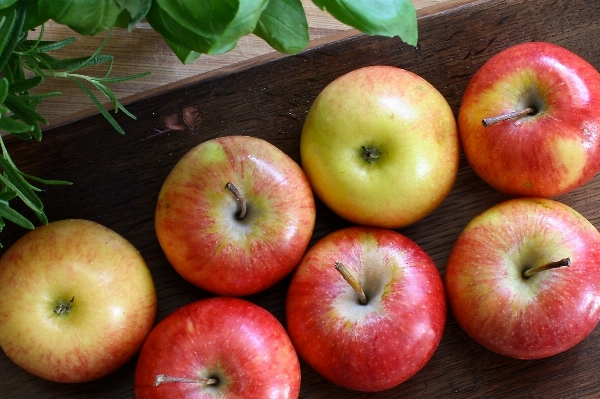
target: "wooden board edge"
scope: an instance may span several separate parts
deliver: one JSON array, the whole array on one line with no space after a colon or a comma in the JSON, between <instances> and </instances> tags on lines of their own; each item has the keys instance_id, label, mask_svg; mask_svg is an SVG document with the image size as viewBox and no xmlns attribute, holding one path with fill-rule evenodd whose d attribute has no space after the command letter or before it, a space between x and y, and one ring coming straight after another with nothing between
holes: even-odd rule
<instances>
[{"instance_id":1,"label":"wooden board edge","mask_svg":"<svg viewBox=\"0 0 600 399\"><path fill-rule=\"evenodd\" d=\"M200 82L239 72L287 57L291 57L294 55L288 55L275 51L250 59L216 69L148 90L125 97L119 100L124 106L153 97L165 92L173 91L198 84ZM459 8L492 1L494 0L450 0L450 1L429 6L417 10L417 17L418 21L451 12ZM337 42L352 38L364 34L352 27L347 30L311 41L307 47L302 53ZM94 106L63 117L58 118L42 128L44 132L100 113ZM108 110L112 109L112 103L108 102L103 105Z\"/></svg>"}]
</instances>

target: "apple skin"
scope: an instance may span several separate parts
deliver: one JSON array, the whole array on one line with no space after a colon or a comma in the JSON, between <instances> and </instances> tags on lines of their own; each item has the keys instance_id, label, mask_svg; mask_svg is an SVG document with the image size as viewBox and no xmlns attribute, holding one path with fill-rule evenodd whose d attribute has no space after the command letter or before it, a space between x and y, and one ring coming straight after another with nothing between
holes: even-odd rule
<instances>
[{"instance_id":1,"label":"apple skin","mask_svg":"<svg viewBox=\"0 0 600 399\"><path fill-rule=\"evenodd\" d=\"M56 382L74 383L94 380L113 372L127 362L138 352L155 321L157 300L152 276L140 254L127 240L112 230L92 221L73 219L53 222L30 231L22 237L5 252L0 261L0 345L8 357L25 370L39 377ZM54 313L57 305L69 303L73 299L68 312Z\"/></svg>"},{"instance_id":2,"label":"apple skin","mask_svg":"<svg viewBox=\"0 0 600 399\"><path fill-rule=\"evenodd\" d=\"M193 148L175 166L163 184L157 203L155 225L157 236L167 259L181 276L193 284L215 294L229 296L246 296L269 288L291 272L300 260L309 243L314 227L316 214L314 197L306 176L298 164L279 149L265 140L244 136L229 136L206 141ZM248 205L247 215L241 220L236 217L241 207L234 195L225 188L227 182L233 183L245 198Z\"/></svg>"},{"instance_id":3,"label":"apple skin","mask_svg":"<svg viewBox=\"0 0 600 399\"><path fill-rule=\"evenodd\" d=\"M179 308L159 322L149 335L141 351L135 375L135 393L137 399L160 399L165 398L194 399L211 399L216 397L224 399L240 398L251 399L289 399L299 397L301 374L299 359L283 326L271 313L261 307L243 299L228 297L215 297L190 303ZM218 385L204 385L187 382L162 382L158 386L155 382L158 374L195 379L199 377L210 378L217 377Z\"/></svg>"},{"instance_id":4,"label":"apple skin","mask_svg":"<svg viewBox=\"0 0 600 399\"><path fill-rule=\"evenodd\" d=\"M414 223L432 212L447 196L456 178L460 150L455 118L445 98L430 84L419 76L406 70L390 66L371 66L355 70L339 77L324 88L311 106L303 127L300 144L301 162L316 195L332 210L343 218L356 224L386 228L398 228ZM364 158L362 146L376 149L382 153L378 159L369 161Z\"/></svg>"},{"instance_id":5,"label":"apple skin","mask_svg":"<svg viewBox=\"0 0 600 399\"><path fill-rule=\"evenodd\" d=\"M554 355L569 349L584 339L595 327L600 319L600 234L588 220L567 205L548 199L518 198L500 203L474 218L461 233L450 254L445 275L445 283L451 310L459 325L475 340L492 351L509 357L521 359L538 359ZM527 279L522 276L524 269L569 257L572 266L543 271Z\"/></svg>"},{"instance_id":6,"label":"apple skin","mask_svg":"<svg viewBox=\"0 0 600 399\"><path fill-rule=\"evenodd\" d=\"M510 196L553 197L566 193L586 183L600 170L600 73L584 59L564 48L545 42L529 42L510 47L491 57L473 76L464 93L458 116L458 127L463 150L472 169L493 188ZM523 116L484 127L482 119L525 108L532 105L538 112L534 115Z\"/></svg>"},{"instance_id":7,"label":"apple skin","mask_svg":"<svg viewBox=\"0 0 600 399\"><path fill-rule=\"evenodd\" d=\"M325 378L338 385L352 390L374 392L391 388L411 377L427 363L437 349L444 330L446 317L446 299L442 280L433 261L416 243L395 231L368 227L350 227L333 232L322 238L309 249L293 275L286 299L286 316L288 332L300 357ZM361 284L369 302L365 305L360 304L354 291L334 267L335 260L343 263Z\"/></svg>"}]
</instances>

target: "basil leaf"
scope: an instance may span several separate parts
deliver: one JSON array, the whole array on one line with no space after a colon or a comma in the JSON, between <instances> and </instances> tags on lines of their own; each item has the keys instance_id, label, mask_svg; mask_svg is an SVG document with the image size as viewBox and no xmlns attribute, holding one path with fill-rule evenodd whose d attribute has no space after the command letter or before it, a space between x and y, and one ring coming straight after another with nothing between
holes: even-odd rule
<instances>
[{"instance_id":1,"label":"basil leaf","mask_svg":"<svg viewBox=\"0 0 600 399\"><path fill-rule=\"evenodd\" d=\"M303 6L300 0L270 0L267 7L260 16L260 19L254 31L255 34L267 42L272 48L283 53L290 54L294 54L305 49L309 42L308 25Z\"/></svg>"},{"instance_id":2,"label":"basil leaf","mask_svg":"<svg viewBox=\"0 0 600 399\"><path fill-rule=\"evenodd\" d=\"M313 3L318 6L321 10L325 10L341 22L345 24L353 27L367 34L385 36L389 37L398 36L409 45L416 46L418 39L418 35L416 13L414 6L410 0L372 0L368 2L360 0L313 0Z\"/></svg>"},{"instance_id":3,"label":"basil leaf","mask_svg":"<svg viewBox=\"0 0 600 399\"><path fill-rule=\"evenodd\" d=\"M152 4L152 0L115 0L116 3L123 9L127 11L130 17L127 28L131 31L147 14Z\"/></svg>"},{"instance_id":4,"label":"basil leaf","mask_svg":"<svg viewBox=\"0 0 600 399\"><path fill-rule=\"evenodd\" d=\"M205 37L197 34L184 27L163 10L160 7L157 2L153 2L152 7L146 17L149 23L154 30L162 36L169 45L173 44L179 47L186 48L195 52L207 54L216 54L212 48L212 43ZM221 49L223 53L234 48L236 43L234 43L229 48Z\"/></svg>"},{"instance_id":5,"label":"basil leaf","mask_svg":"<svg viewBox=\"0 0 600 399\"><path fill-rule=\"evenodd\" d=\"M2 9L7 8L11 6L19 0L0 0L0 9Z\"/></svg>"},{"instance_id":6,"label":"basil leaf","mask_svg":"<svg viewBox=\"0 0 600 399\"><path fill-rule=\"evenodd\" d=\"M205 39L211 45L206 53L211 54L220 54L233 49L240 38L253 32L263 11L267 7L269 0L158 0L154 1L174 20L184 28Z\"/></svg>"},{"instance_id":7,"label":"basil leaf","mask_svg":"<svg viewBox=\"0 0 600 399\"><path fill-rule=\"evenodd\" d=\"M227 28L228 23L232 20L236 12L238 0L204 0L198 1L174 0L155 0L159 7L164 11L179 24L197 35L205 37L216 37Z\"/></svg>"},{"instance_id":8,"label":"basil leaf","mask_svg":"<svg viewBox=\"0 0 600 399\"><path fill-rule=\"evenodd\" d=\"M41 14L47 16L58 23L65 25L77 32L83 35L95 35L111 28L116 24L123 10L114 0L39 0L38 7Z\"/></svg>"},{"instance_id":9,"label":"basil leaf","mask_svg":"<svg viewBox=\"0 0 600 399\"><path fill-rule=\"evenodd\" d=\"M181 62L185 65L190 64L201 56L201 53L192 50L182 45L173 42L167 38L163 37L163 39L165 42L171 49Z\"/></svg>"},{"instance_id":10,"label":"basil leaf","mask_svg":"<svg viewBox=\"0 0 600 399\"><path fill-rule=\"evenodd\" d=\"M40 11L38 4L38 0L33 1L25 0L26 10L26 15L23 30L26 31L33 30L39 27L45 23L49 19L48 15Z\"/></svg>"}]
</instances>

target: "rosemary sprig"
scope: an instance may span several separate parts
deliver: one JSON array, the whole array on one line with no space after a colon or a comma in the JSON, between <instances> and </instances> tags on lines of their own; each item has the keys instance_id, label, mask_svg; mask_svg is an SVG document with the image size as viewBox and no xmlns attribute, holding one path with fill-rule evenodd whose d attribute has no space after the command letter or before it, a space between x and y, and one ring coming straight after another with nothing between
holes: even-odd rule
<instances>
[{"instance_id":1,"label":"rosemary sprig","mask_svg":"<svg viewBox=\"0 0 600 399\"><path fill-rule=\"evenodd\" d=\"M124 134L124 130L91 89L95 89L112 103L114 112L122 111L131 118L136 119L119 101L108 85L146 76L150 72L121 77L110 77L115 57L101 53L110 38L111 30L95 53L89 56L63 59L55 57L48 53L59 51L75 41L75 37L56 41L43 41L44 25L40 25L39 34L36 40L28 40L28 32L23 30L25 18L25 9L24 2L20 2L17 6L1 10L0 19L0 131L12 134L22 139L34 139L39 142L42 138L42 130L40 125L49 123L36 109L43 100L62 94L58 92L31 94L30 91L49 78L63 78L72 81L84 91L100 112L119 133ZM3 229L7 220L27 229L35 228L33 222L13 208L10 201L19 198L33 213L41 223L48 223L41 200L35 192L42 191L29 182L35 182L47 185L72 184L61 180L47 180L23 173L12 160L0 135L0 233ZM100 64L107 64L107 71L103 76L97 77L79 73L80 68Z\"/></svg>"}]
</instances>

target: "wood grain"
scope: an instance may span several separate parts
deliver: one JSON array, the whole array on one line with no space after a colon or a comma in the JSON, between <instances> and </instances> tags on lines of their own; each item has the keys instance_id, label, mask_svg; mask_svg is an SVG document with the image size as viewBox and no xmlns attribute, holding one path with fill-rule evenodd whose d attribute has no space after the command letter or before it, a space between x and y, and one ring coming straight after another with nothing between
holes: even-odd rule
<instances>
[{"instance_id":1,"label":"wood grain","mask_svg":"<svg viewBox=\"0 0 600 399\"><path fill-rule=\"evenodd\" d=\"M113 55L115 59L111 76L126 76L143 72L152 72L149 76L111 86L117 98L121 99L204 73L226 67L274 52L264 41L253 35L244 36L233 51L217 56L204 55L191 64L183 65L160 37L144 19L130 32L124 29L115 29L103 53ZM43 102L38 109L51 123L57 120L81 111L95 112L94 106L83 92L74 84L66 79L50 79L40 85L36 92L47 92L60 91L62 95ZM79 57L93 54L105 37L104 33L93 37L79 35L62 25L50 21L45 25L44 39L49 40L60 40L70 37L75 37L76 41L54 55L60 58ZM350 27L339 22L326 12L319 9L309 0L302 0L309 27L309 36L311 41L322 41L338 33L350 30ZM423 9L449 0L413 0L414 8ZM83 69L92 76L102 76L106 71L106 65ZM30 38L37 38L38 32L30 32Z\"/></svg>"},{"instance_id":2,"label":"wood grain","mask_svg":"<svg viewBox=\"0 0 600 399\"><path fill-rule=\"evenodd\" d=\"M7 147L22 171L49 179L67 179L75 184L69 187L50 187L41 193L49 219L84 218L100 222L126 237L141 251L153 274L159 298L158 320L185 303L209 296L181 279L164 258L156 239L153 224L155 202L163 180L183 154L204 140L223 135L244 134L265 138L299 161L299 136L306 113L318 93L335 77L362 66L381 64L404 67L428 79L445 97L456 114L468 80L482 63L504 48L526 41L550 41L568 48L599 67L600 3L583 0L479 0L470 2L460 0L430 9L420 16L420 44L414 49L396 39L350 35L291 57L266 56L221 73L208 74L178 82L136 98L128 106L140 118L135 122L120 114L116 115L128 134L121 136L115 133L101 116L95 115L46 131L41 144L11 140ZM460 329L450 313L442 342L430 362L414 377L392 390L371 394L348 391L331 384L302 362L302 398L589 398L600 397L599 328L575 348L550 358L534 361L519 361L496 355L479 346ZM443 276L450 249L461 230L472 217L506 198L479 180L462 158L456 185L441 206L425 219L399 231L417 242L430 254ZM0 355L0 395L4 398L133 398L133 378L136 358L106 378L86 384L64 385L46 382L28 374ZM584 214L596 227L600 227L600 212L597 203L600 193L600 176L584 186L558 199ZM284 322L284 300L289 278L264 292L247 298L271 311L280 321ZM347 225L319 202L313 242L328 233ZM25 232L10 224L0 236L7 247ZM189 126L181 123L183 112L196 112L195 122Z\"/></svg>"}]
</instances>

